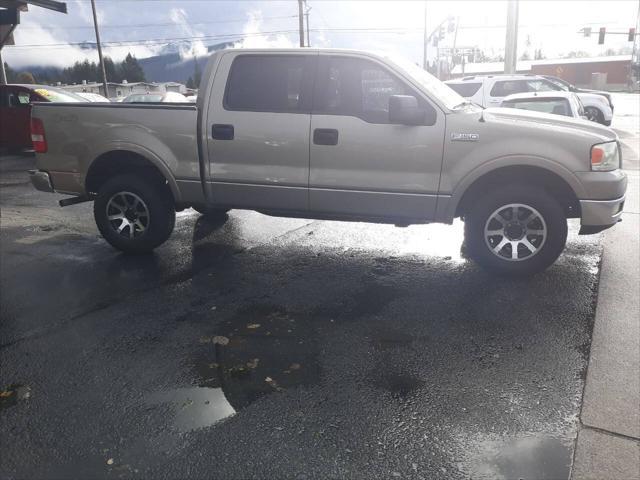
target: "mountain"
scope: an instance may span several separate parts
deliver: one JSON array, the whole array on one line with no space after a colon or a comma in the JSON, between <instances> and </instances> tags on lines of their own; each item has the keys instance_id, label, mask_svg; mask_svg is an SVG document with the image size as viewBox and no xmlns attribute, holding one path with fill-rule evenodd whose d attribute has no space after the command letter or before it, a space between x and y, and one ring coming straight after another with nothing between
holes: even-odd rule
<instances>
[{"instance_id":1,"label":"mountain","mask_svg":"<svg viewBox=\"0 0 640 480\"><path fill-rule=\"evenodd\" d=\"M190 76L193 77L195 68L195 58L181 59L179 53L176 51L141 59L137 61L143 69L147 80L155 82L164 82L171 81L185 83ZM208 46L207 49L209 54L222 49L231 47L235 42L225 42L216 45ZM203 70L207 59L206 55L197 58L201 72ZM175 47L170 50L178 50Z\"/></svg>"}]
</instances>

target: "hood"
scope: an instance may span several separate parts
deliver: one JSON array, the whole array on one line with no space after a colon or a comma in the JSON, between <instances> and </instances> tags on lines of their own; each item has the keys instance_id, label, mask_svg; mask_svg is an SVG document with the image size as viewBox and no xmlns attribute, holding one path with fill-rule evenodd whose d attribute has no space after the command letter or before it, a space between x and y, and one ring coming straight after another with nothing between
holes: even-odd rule
<instances>
[{"instance_id":1,"label":"hood","mask_svg":"<svg viewBox=\"0 0 640 480\"><path fill-rule=\"evenodd\" d=\"M543 113L520 109L506 108L488 108L483 111L483 118L486 123L508 123L514 126L520 125L527 127L544 128L556 132L562 130L568 134L572 133L582 136L586 134L590 134L596 137L596 141L606 141L617 140L617 136L615 132L609 128L591 121L585 120L559 115Z\"/></svg>"},{"instance_id":2,"label":"hood","mask_svg":"<svg viewBox=\"0 0 640 480\"><path fill-rule=\"evenodd\" d=\"M576 93L588 93L603 96L609 100L610 102L611 98L611 97L610 93L602 91L587 89L578 89L577 88Z\"/></svg>"}]
</instances>

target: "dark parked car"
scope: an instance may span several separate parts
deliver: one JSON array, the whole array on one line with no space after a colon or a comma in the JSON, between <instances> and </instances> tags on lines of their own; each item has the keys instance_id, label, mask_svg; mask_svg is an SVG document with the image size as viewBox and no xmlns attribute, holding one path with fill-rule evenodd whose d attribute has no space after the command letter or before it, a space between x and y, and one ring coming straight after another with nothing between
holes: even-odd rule
<instances>
[{"instance_id":1,"label":"dark parked car","mask_svg":"<svg viewBox=\"0 0 640 480\"><path fill-rule=\"evenodd\" d=\"M87 102L87 100L77 95L58 88L42 85L18 84L11 84L7 85L0 85L0 148L15 149L28 149L32 148L30 132L30 125L31 105L35 102Z\"/></svg>"}]
</instances>

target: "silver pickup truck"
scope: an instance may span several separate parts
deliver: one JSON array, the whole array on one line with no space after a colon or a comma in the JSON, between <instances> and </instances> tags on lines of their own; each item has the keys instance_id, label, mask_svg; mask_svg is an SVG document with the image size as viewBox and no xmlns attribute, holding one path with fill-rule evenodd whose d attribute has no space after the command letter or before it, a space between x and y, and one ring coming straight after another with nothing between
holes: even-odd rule
<instances>
[{"instance_id":1,"label":"silver pickup truck","mask_svg":"<svg viewBox=\"0 0 640 480\"><path fill-rule=\"evenodd\" d=\"M276 216L389 223L399 225L435 222L451 223L456 217L464 218L467 253L483 266L504 274L532 274L552 264L563 250L567 235L567 218L581 218L581 234L595 233L615 224L621 216L627 183L616 133L606 127L571 118L520 110L476 107L413 63L357 51L308 49L228 50L211 55L199 89L197 104L35 104L32 115L32 139L37 155L37 169L30 173L35 188L74 195L62 205L93 199L96 224L107 241L124 252L147 252L165 242L174 228L175 211L191 207L206 215L220 215L231 209L249 209Z\"/></svg>"}]
</instances>

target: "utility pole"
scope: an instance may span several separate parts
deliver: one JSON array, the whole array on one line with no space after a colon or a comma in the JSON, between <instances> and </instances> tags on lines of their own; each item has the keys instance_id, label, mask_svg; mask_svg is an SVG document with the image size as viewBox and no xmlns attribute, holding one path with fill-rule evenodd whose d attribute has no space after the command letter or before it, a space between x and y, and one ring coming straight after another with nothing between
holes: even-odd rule
<instances>
[{"instance_id":1,"label":"utility pole","mask_svg":"<svg viewBox=\"0 0 640 480\"><path fill-rule=\"evenodd\" d=\"M309 17L309 13L311 9L311 7L307 7L305 11L306 23L306 31L307 47L311 47L310 40L310 34Z\"/></svg>"},{"instance_id":2,"label":"utility pole","mask_svg":"<svg viewBox=\"0 0 640 480\"><path fill-rule=\"evenodd\" d=\"M504 73L511 74L516 73L517 53L518 14L518 0L508 0L507 11L507 21L505 47L505 54Z\"/></svg>"},{"instance_id":3,"label":"utility pole","mask_svg":"<svg viewBox=\"0 0 640 480\"><path fill-rule=\"evenodd\" d=\"M304 29L304 25L303 6L304 0L298 0L298 7L299 13L298 11L299 23L299 39L300 47L304 47L305 46L304 42L305 38Z\"/></svg>"},{"instance_id":4,"label":"utility pole","mask_svg":"<svg viewBox=\"0 0 640 480\"><path fill-rule=\"evenodd\" d=\"M428 64L427 51L428 45L427 22L427 4L426 0L425 0L424 5L424 18L423 41L423 69L426 70L428 69Z\"/></svg>"},{"instance_id":5,"label":"utility pole","mask_svg":"<svg viewBox=\"0 0 640 480\"><path fill-rule=\"evenodd\" d=\"M106 73L102 52L100 39L98 25L97 15L96 11L95 0L91 0L96 39L97 46L102 75L103 86L104 90L104 96L108 98L109 97L108 92Z\"/></svg>"}]
</instances>

